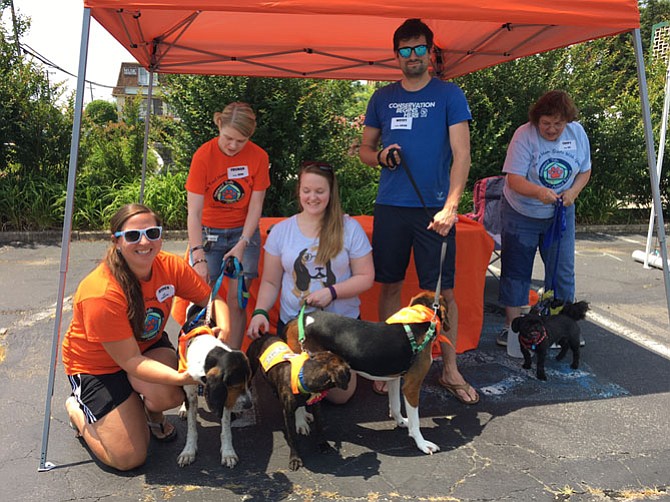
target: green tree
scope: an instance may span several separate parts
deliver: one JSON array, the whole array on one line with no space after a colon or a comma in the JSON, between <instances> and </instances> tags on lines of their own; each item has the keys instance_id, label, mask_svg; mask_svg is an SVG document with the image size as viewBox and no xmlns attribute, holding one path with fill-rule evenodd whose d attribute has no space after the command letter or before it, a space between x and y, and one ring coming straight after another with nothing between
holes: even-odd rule
<instances>
[{"instance_id":1,"label":"green tree","mask_svg":"<svg viewBox=\"0 0 670 502\"><path fill-rule=\"evenodd\" d=\"M355 100L355 95L361 84L346 81L199 76L191 75L166 75L161 81L166 93L166 99L180 120L180 127L172 142L176 164L187 170L192 155L200 145L218 134L212 119L214 112L222 110L231 101L244 101L250 103L257 115L257 129L252 139L269 153L271 165L271 186L267 193L264 213L270 215L286 215L295 211L293 188L298 167L303 160L325 160L340 168L353 162L348 152L357 132L347 114Z\"/></svg>"},{"instance_id":2,"label":"green tree","mask_svg":"<svg viewBox=\"0 0 670 502\"><path fill-rule=\"evenodd\" d=\"M94 100L85 107L85 114L95 125L103 126L110 122L114 122L118 121L118 114L115 104L104 100Z\"/></svg>"}]
</instances>

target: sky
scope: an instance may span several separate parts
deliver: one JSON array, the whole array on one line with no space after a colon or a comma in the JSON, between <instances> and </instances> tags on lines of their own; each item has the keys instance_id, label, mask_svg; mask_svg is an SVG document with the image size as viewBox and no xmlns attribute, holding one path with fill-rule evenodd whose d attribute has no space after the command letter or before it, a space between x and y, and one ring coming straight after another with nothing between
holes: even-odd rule
<instances>
[{"instance_id":1,"label":"sky","mask_svg":"<svg viewBox=\"0 0 670 502\"><path fill-rule=\"evenodd\" d=\"M78 70L83 16L83 0L14 0L15 13L31 18L32 24L29 30L21 39L21 43L71 74L76 75ZM87 103L94 99L113 101L111 92L117 81L121 62L135 61L128 51L91 17L86 78L94 84L86 84L83 102ZM49 68L49 81L54 82L65 82L72 93L76 90L76 79L57 69ZM11 12L6 8L2 19L8 28L11 27Z\"/></svg>"}]
</instances>

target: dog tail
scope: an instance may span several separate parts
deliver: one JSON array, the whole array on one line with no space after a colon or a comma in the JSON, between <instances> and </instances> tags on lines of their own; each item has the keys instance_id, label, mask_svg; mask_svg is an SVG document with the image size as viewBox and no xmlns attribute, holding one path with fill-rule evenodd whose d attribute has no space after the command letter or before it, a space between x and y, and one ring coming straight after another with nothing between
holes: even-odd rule
<instances>
[{"instance_id":1,"label":"dog tail","mask_svg":"<svg viewBox=\"0 0 670 502\"><path fill-rule=\"evenodd\" d=\"M585 301L579 301L581 302L573 303L567 302L564 306L560 313L569 317L577 321L585 319L586 313L589 309L590 311L589 303Z\"/></svg>"}]
</instances>

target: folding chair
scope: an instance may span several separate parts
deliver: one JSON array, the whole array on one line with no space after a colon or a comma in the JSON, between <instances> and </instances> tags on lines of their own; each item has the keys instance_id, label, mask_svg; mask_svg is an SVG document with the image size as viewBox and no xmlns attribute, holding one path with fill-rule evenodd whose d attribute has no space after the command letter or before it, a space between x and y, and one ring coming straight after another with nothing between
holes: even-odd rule
<instances>
[{"instance_id":1,"label":"folding chair","mask_svg":"<svg viewBox=\"0 0 670 502\"><path fill-rule=\"evenodd\" d=\"M495 245L487 270L496 280L500 280L496 269L492 266L500 260L501 246L501 229L500 206L505 179L504 175L485 177L475 182L473 193L473 213L466 215L470 218L482 224L489 235L493 238Z\"/></svg>"}]
</instances>

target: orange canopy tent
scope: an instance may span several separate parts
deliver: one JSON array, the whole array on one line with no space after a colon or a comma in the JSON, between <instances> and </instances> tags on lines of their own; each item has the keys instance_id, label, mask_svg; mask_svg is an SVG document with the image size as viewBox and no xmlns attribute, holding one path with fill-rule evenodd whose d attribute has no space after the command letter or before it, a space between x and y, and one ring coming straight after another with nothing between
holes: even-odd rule
<instances>
[{"instance_id":1,"label":"orange canopy tent","mask_svg":"<svg viewBox=\"0 0 670 502\"><path fill-rule=\"evenodd\" d=\"M91 15L125 47L144 68L163 73L187 73L276 77L302 77L377 80L395 80L399 75L392 48L392 34L404 18L421 17L435 32L435 69L444 78L451 78L506 61L592 39L629 31L640 26L637 0L451 0L429 1L413 0L228 0L85 0L83 5L91 9Z\"/></svg>"},{"instance_id":2,"label":"orange canopy tent","mask_svg":"<svg viewBox=\"0 0 670 502\"><path fill-rule=\"evenodd\" d=\"M648 161L663 263L668 264L653 141L639 30L638 0L245 0L84 0L81 45L62 243L59 286L52 344L52 357L45 409L40 471L47 471L54 467L46 458L55 372L57 361L69 251L89 34L92 16L123 45L141 65L150 71L150 93L153 73L184 73L246 76L392 80L400 78L392 47L392 33L406 18L421 18L435 33L433 63L434 72L442 78L451 78L507 61L596 38L632 31L637 61ZM666 267L665 282L670 312L670 281Z\"/></svg>"}]
</instances>

